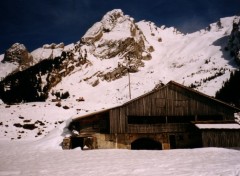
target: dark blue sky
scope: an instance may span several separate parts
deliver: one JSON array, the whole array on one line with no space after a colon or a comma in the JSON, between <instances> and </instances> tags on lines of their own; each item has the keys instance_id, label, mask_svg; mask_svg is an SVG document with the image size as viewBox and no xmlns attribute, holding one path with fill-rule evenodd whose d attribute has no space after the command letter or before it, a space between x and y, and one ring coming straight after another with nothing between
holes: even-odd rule
<instances>
[{"instance_id":1,"label":"dark blue sky","mask_svg":"<svg viewBox=\"0 0 240 176\"><path fill-rule=\"evenodd\" d=\"M4 53L13 43L18 42L25 44L27 48L31 51L47 43L56 43L63 42L67 44L78 41L83 36L87 29L91 27L94 23L100 20L104 14L113 9L117 8L122 9L124 13L129 15L137 21L144 20L148 20L153 22L158 25L174 26L184 33L191 32L207 27L210 23L215 22L222 17L237 15L240 15L240 0L0 0L0 53Z\"/></svg>"}]
</instances>

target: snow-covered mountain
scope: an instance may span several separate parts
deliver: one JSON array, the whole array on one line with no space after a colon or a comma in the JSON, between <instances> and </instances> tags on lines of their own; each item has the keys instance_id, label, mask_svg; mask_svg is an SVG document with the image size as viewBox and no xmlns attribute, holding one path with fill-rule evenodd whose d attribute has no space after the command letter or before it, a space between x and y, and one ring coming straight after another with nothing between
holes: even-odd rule
<instances>
[{"instance_id":1,"label":"snow-covered mountain","mask_svg":"<svg viewBox=\"0 0 240 176\"><path fill-rule=\"evenodd\" d=\"M70 117L102 109L119 105L129 100L131 92L131 98L139 96L153 89L160 84L169 82L171 80L190 87L212 96L222 87L223 82L230 78L230 73L238 67L235 61L238 57L239 45L239 24L240 17L236 16L232 17L221 18L218 22L211 24L205 29L189 34L183 34L173 27L157 26L152 22L146 21L135 22L133 18L124 14L120 9L110 11L104 16L101 21L95 23L78 42L65 46L63 43L46 45L29 53L32 58L31 64L23 70L19 68L22 62L9 62L4 55L0 55L0 77L2 77L0 98L4 101L9 97L13 95L18 95L11 99L12 103L17 96L17 102L40 100L46 100L46 102L38 103L32 103L8 106L1 104L3 114L0 121L3 125L2 133L10 127L10 122L2 119L16 119L20 126L24 124L24 119L35 119L36 125L36 133L40 132L45 134L59 122ZM49 125L41 125L38 119ZM58 99L62 96L66 96L62 100ZM18 76L10 73L17 72ZM7 133L4 136L13 136ZM28 99L30 95L32 98Z\"/></svg>"},{"instance_id":2,"label":"snow-covered mountain","mask_svg":"<svg viewBox=\"0 0 240 176\"><path fill-rule=\"evenodd\" d=\"M95 93L101 91L102 96L95 96L101 99L107 99L103 97L111 97L111 103L114 98L117 103L122 98L122 102L128 100L128 82L127 71L130 70L131 86L133 97L138 96L152 89L161 82L166 83L171 80L176 81L187 86L190 86L209 95L214 96L216 92L229 77L231 71L237 68L233 58L225 48L228 44L229 37L232 31L233 25L240 17L230 17L221 19L217 22L209 25L206 29L190 34L183 35L174 28L158 27L153 22L142 21L135 23L133 19L125 14L120 10L114 10L107 13L100 22L95 23L75 45L73 51L75 61L84 60L83 65L75 67L71 74L63 78L60 84L53 88L55 92L62 89L77 97L82 96L88 99L92 96L92 91L84 91L93 89ZM76 89L81 90L76 94ZM78 82L75 81L78 77Z\"/></svg>"}]
</instances>

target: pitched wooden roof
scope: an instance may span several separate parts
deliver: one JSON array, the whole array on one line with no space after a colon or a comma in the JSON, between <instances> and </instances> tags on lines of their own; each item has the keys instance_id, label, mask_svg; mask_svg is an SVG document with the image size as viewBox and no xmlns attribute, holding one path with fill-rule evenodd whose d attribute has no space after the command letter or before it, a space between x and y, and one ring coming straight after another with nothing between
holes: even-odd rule
<instances>
[{"instance_id":1,"label":"pitched wooden roof","mask_svg":"<svg viewBox=\"0 0 240 176\"><path fill-rule=\"evenodd\" d=\"M124 104L114 107L98 111L92 112L88 114L83 115L79 117L74 118L73 120L77 120L88 117L94 115L106 112L111 110L112 109L118 108L133 102L151 94L152 94L170 85L173 85L181 88L191 92L207 98L212 100L223 105L235 110L239 112L240 112L240 108L238 108L227 103L214 98L191 88L185 86L174 81L170 81L165 85L157 89L153 89L153 90L140 96L133 99L129 101L124 103Z\"/></svg>"},{"instance_id":2,"label":"pitched wooden roof","mask_svg":"<svg viewBox=\"0 0 240 176\"><path fill-rule=\"evenodd\" d=\"M99 114L107 112L112 109L116 107L111 107L113 108L105 109L101 110L88 113L78 117L73 118L73 121L79 120L87 117Z\"/></svg>"},{"instance_id":3,"label":"pitched wooden roof","mask_svg":"<svg viewBox=\"0 0 240 176\"><path fill-rule=\"evenodd\" d=\"M126 105L132 102L134 102L134 101L146 96L154 93L170 85L173 85L189 91L199 95L210 99L216 102L224 105L236 110L240 112L240 108L238 108L227 103L214 98L214 97L209 96L203 93L193 89L185 86L174 81L171 81L169 82L165 85L157 89L153 89L153 90L147 93L133 99L123 104L124 105Z\"/></svg>"},{"instance_id":4,"label":"pitched wooden roof","mask_svg":"<svg viewBox=\"0 0 240 176\"><path fill-rule=\"evenodd\" d=\"M171 81L166 85L171 84L173 84L174 85L182 88L194 93L199 94L199 95L210 99L214 101L229 107L234 109L240 112L240 108L238 108L227 103L217 99L211 96L207 95L203 93L193 89L185 86L173 81Z\"/></svg>"}]
</instances>

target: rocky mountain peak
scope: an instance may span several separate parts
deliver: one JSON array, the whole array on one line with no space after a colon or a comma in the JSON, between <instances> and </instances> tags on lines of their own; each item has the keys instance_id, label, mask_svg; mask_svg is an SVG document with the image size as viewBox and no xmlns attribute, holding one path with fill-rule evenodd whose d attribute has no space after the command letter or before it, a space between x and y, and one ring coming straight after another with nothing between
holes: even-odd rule
<instances>
[{"instance_id":1,"label":"rocky mountain peak","mask_svg":"<svg viewBox=\"0 0 240 176\"><path fill-rule=\"evenodd\" d=\"M111 31L114 27L116 24L117 23L122 21L129 17L123 14L125 13L121 12L123 11L119 9L114 9L116 10L113 10L109 12L105 15L103 17L101 21L103 25L103 29L107 31Z\"/></svg>"},{"instance_id":2,"label":"rocky mountain peak","mask_svg":"<svg viewBox=\"0 0 240 176\"><path fill-rule=\"evenodd\" d=\"M103 34L105 34L111 32L119 32L119 37L125 36L131 34L129 32L133 26L134 25L134 21L133 18L129 17L128 15L124 15L121 9L115 9L105 14L100 22L96 22L85 34L82 38L82 41L89 44L99 40L102 38ZM120 32L123 34L120 35ZM125 34L124 34L123 33L127 33Z\"/></svg>"},{"instance_id":3,"label":"rocky mountain peak","mask_svg":"<svg viewBox=\"0 0 240 176\"><path fill-rule=\"evenodd\" d=\"M102 74L98 76L108 81L116 79L116 75L120 76L126 74L127 67L129 68L131 67L130 71L137 72L138 68L144 66L143 60L148 60L152 58L151 54L154 50L153 46L151 46L144 35L142 30L138 26L135 22L134 19L129 16L124 14L120 9L116 9L111 11L104 15L101 21L94 24L85 34L82 38L80 44L74 48L77 48L76 52L79 52L79 55L83 57L88 58L90 62L95 62L94 60L98 60L109 59L114 60L115 64L110 68L106 69L104 66L98 72Z\"/></svg>"},{"instance_id":4,"label":"rocky mountain peak","mask_svg":"<svg viewBox=\"0 0 240 176\"><path fill-rule=\"evenodd\" d=\"M33 60L33 58L31 54L28 51L24 44L16 43L15 43L5 52L4 59L3 58L2 62L14 62L19 64L21 68L22 67L26 67L30 66Z\"/></svg>"}]
</instances>

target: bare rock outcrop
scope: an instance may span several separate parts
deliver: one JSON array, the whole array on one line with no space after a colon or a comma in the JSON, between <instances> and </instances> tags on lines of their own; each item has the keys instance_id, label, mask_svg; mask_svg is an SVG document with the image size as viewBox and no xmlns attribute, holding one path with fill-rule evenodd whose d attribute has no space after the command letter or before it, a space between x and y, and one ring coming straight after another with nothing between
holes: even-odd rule
<instances>
[{"instance_id":1,"label":"bare rock outcrop","mask_svg":"<svg viewBox=\"0 0 240 176\"><path fill-rule=\"evenodd\" d=\"M106 68L102 68L105 70L100 70L101 74L96 75L106 81L114 80L126 74L126 68L134 70L135 72L138 71L138 68L144 66L143 60L149 60L152 58L151 54L154 50L153 46L150 45L146 39L142 31L138 27L133 18L123 14L122 10L116 9L109 12L103 17L101 21L94 24L85 34L81 39L78 47L78 51L82 51L86 52L90 55L99 60L116 60L117 63L119 63L106 72ZM78 55L83 55L82 53Z\"/></svg>"},{"instance_id":2,"label":"bare rock outcrop","mask_svg":"<svg viewBox=\"0 0 240 176\"><path fill-rule=\"evenodd\" d=\"M18 43L14 43L8 50L6 50L3 61L1 62L13 62L18 63L20 67L26 68L30 66L31 65L33 61L33 57L32 56L28 51L26 47L22 44Z\"/></svg>"}]
</instances>

